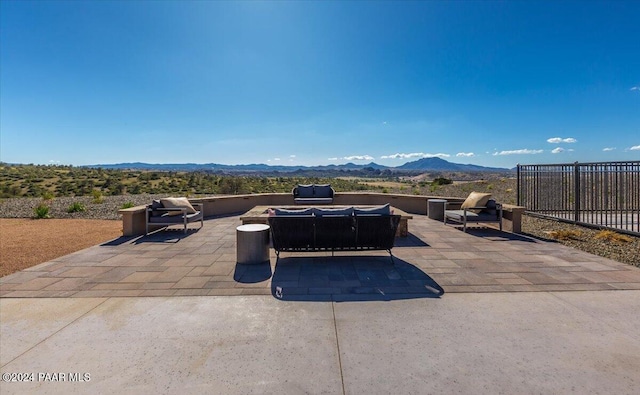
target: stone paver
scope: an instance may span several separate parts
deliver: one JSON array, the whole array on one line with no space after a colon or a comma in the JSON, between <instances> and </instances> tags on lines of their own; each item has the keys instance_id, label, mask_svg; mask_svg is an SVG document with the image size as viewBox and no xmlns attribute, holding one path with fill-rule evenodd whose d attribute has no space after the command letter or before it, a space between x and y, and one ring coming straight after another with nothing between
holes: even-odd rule
<instances>
[{"instance_id":1,"label":"stone paver","mask_svg":"<svg viewBox=\"0 0 640 395\"><path fill-rule=\"evenodd\" d=\"M148 236L119 240L74 253L0 279L0 297L69 297L154 296L269 294L284 300L384 300L438 297L447 292L511 292L640 289L640 269L553 243L541 241L488 228L472 228L466 233L453 226L446 226L425 216L415 215L411 221L409 237L397 239L393 250L395 265L384 251L321 253L283 253L278 263L272 249L270 264L254 265L240 265L235 262L235 227L240 224L239 216L207 219L202 229L190 229L186 236L179 230L162 231Z\"/></svg>"}]
</instances>

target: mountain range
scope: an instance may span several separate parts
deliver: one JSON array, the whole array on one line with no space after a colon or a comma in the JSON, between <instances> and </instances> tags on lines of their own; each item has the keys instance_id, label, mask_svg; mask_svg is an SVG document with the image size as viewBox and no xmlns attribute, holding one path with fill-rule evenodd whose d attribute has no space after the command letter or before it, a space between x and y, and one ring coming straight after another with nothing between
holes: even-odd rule
<instances>
[{"instance_id":1,"label":"mountain range","mask_svg":"<svg viewBox=\"0 0 640 395\"><path fill-rule=\"evenodd\" d=\"M295 166L279 165L255 164L227 165L214 163L200 164L193 163L173 164L156 164L136 162L132 163L103 164L89 165L84 167L111 169L147 170L166 171L211 171L234 172L286 172L307 171L311 170L315 171L364 170L368 169L398 171L402 172L433 171L491 172L501 172L510 171L510 169L479 166L479 165L453 163L437 157L429 157L406 163L400 166L392 167L377 164L373 162L361 165L352 163L337 165L307 166L293 165Z\"/></svg>"}]
</instances>

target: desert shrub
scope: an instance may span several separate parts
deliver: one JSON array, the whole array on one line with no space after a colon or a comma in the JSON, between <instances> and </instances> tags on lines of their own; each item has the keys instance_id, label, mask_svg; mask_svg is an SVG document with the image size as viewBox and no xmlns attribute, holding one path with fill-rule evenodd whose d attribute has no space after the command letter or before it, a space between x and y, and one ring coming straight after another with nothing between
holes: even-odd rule
<instances>
[{"instance_id":1,"label":"desert shrub","mask_svg":"<svg viewBox=\"0 0 640 395\"><path fill-rule=\"evenodd\" d=\"M35 218L38 219L42 219L49 218L49 206L43 203L40 203L34 210Z\"/></svg>"},{"instance_id":2,"label":"desert shrub","mask_svg":"<svg viewBox=\"0 0 640 395\"><path fill-rule=\"evenodd\" d=\"M387 194L389 193L389 189L385 187L385 188L382 189L382 193Z\"/></svg>"},{"instance_id":3,"label":"desert shrub","mask_svg":"<svg viewBox=\"0 0 640 395\"><path fill-rule=\"evenodd\" d=\"M134 207L134 203L129 201L129 202L124 203L121 207L121 209L125 209Z\"/></svg>"},{"instance_id":4,"label":"desert shrub","mask_svg":"<svg viewBox=\"0 0 640 395\"><path fill-rule=\"evenodd\" d=\"M68 213L82 212L86 211L86 207L81 203L79 202L75 202L69 206L67 210Z\"/></svg>"},{"instance_id":5,"label":"desert shrub","mask_svg":"<svg viewBox=\"0 0 640 395\"><path fill-rule=\"evenodd\" d=\"M50 191L44 191L42 195L42 199L46 201L51 200L54 198L54 194Z\"/></svg>"},{"instance_id":6,"label":"desert shrub","mask_svg":"<svg viewBox=\"0 0 640 395\"><path fill-rule=\"evenodd\" d=\"M614 243L622 243L631 242L632 238L628 236L615 232L611 230L601 230L596 234L595 238L597 239L606 241Z\"/></svg>"},{"instance_id":7,"label":"desert shrub","mask_svg":"<svg viewBox=\"0 0 640 395\"><path fill-rule=\"evenodd\" d=\"M100 204L104 202L104 197L101 191L99 190L95 190L95 188L92 192L93 199L93 203Z\"/></svg>"},{"instance_id":8,"label":"desert shrub","mask_svg":"<svg viewBox=\"0 0 640 395\"><path fill-rule=\"evenodd\" d=\"M582 236L582 232L577 230L560 230L556 231L553 231L549 233L551 237L555 239L560 240L578 239Z\"/></svg>"},{"instance_id":9,"label":"desert shrub","mask_svg":"<svg viewBox=\"0 0 640 395\"><path fill-rule=\"evenodd\" d=\"M432 186L437 185L435 186L444 185L448 185L453 183L454 182L450 179L449 179L442 177L437 177L439 178L435 178L431 183Z\"/></svg>"}]
</instances>

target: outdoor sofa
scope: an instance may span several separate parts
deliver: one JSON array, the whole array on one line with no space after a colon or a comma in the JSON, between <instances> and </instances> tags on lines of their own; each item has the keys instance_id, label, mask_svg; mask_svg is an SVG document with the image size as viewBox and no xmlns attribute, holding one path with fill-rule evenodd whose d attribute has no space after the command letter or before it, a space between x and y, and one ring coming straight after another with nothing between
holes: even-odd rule
<instances>
[{"instance_id":1,"label":"outdoor sofa","mask_svg":"<svg viewBox=\"0 0 640 395\"><path fill-rule=\"evenodd\" d=\"M299 185L292 190L294 201L297 204L315 205L320 204L332 204L335 192L330 184L322 185L311 184L309 185Z\"/></svg>"},{"instance_id":2,"label":"outdoor sofa","mask_svg":"<svg viewBox=\"0 0 640 395\"><path fill-rule=\"evenodd\" d=\"M146 234L148 234L151 226L162 226L166 227L174 225L182 225L186 235L188 224L193 222L200 221L200 229L203 225L203 204L199 203L191 203L185 198L164 198L157 200L153 200L152 204L147 206L145 218L146 226Z\"/></svg>"},{"instance_id":3,"label":"outdoor sofa","mask_svg":"<svg viewBox=\"0 0 640 395\"><path fill-rule=\"evenodd\" d=\"M502 222L503 212L502 205L491 198L491 194L472 192L462 204L459 209L453 210L445 209L444 214L444 225L449 220L463 225L463 232L466 232L468 223L498 223L500 231L502 231ZM447 207L451 203L447 203Z\"/></svg>"},{"instance_id":4,"label":"outdoor sofa","mask_svg":"<svg viewBox=\"0 0 640 395\"><path fill-rule=\"evenodd\" d=\"M389 204L384 206L370 209L347 208L343 209L325 209L311 208L303 210L276 210L268 219L271 231L272 243L278 259L280 252L337 251L351 251L386 250L390 255L393 264L393 256L391 251L393 247L396 233L401 216L390 214Z\"/></svg>"}]
</instances>

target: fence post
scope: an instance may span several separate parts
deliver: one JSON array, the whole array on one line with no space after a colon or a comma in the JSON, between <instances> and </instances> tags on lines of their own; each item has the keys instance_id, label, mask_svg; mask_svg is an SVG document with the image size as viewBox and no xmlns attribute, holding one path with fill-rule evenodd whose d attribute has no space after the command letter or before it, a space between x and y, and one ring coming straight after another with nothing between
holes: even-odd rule
<instances>
[{"instance_id":1,"label":"fence post","mask_svg":"<svg viewBox=\"0 0 640 395\"><path fill-rule=\"evenodd\" d=\"M517 176L516 195L516 204L521 207L520 184L520 178L521 174L520 169L520 164L517 164Z\"/></svg>"},{"instance_id":2,"label":"fence post","mask_svg":"<svg viewBox=\"0 0 640 395\"><path fill-rule=\"evenodd\" d=\"M580 178L579 165L577 161L574 164L574 193L575 197L574 212L574 223L579 222L580 217Z\"/></svg>"}]
</instances>

